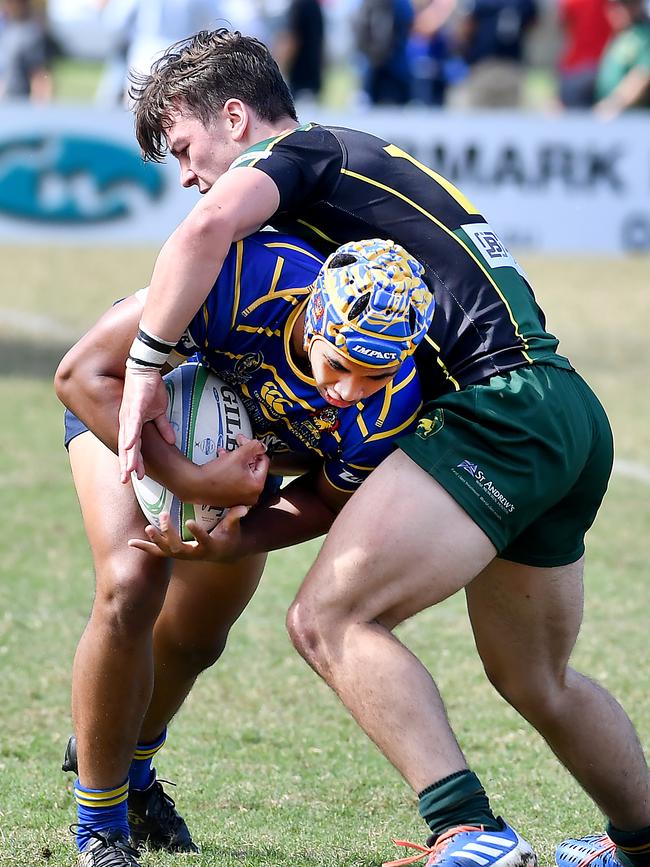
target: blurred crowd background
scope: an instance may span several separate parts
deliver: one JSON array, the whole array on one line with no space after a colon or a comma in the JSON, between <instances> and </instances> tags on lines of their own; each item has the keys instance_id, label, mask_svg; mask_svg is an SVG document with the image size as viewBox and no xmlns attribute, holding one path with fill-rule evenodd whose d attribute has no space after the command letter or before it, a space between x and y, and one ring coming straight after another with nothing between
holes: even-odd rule
<instances>
[{"instance_id":1,"label":"blurred crowd background","mask_svg":"<svg viewBox=\"0 0 650 867\"><path fill-rule=\"evenodd\" d=\"M452 110L515 107L556 112L581 109L612 117L630 109L650 108L650 20L647 0L0 0L0 92L5 99L92 101L105 105L123 104L128 69L146 70L165 46L200 29L226 25L258 37L271 47L299 103L310 101L338 109L368 105L415 105L442 107Z\"/></svg>"}]
</instances>

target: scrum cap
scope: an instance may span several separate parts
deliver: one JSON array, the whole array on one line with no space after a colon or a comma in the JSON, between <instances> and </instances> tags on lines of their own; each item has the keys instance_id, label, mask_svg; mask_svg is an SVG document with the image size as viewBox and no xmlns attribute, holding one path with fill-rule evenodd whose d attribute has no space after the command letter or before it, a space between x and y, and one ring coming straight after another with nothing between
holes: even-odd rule
<instances>
[{"instance_id":1,"label":"scrum cap","mask_svg":"<svg viewBox=\"0 0 650 867\"><path fill-rule=\"evenodd\" d=\"M304 347L308 352L314 337L321 336L353 362L373 366L387 366L401 362L413 353L428 329L434 313L435 303L432 293L422 278L423 266L400 246L389 240L373 239L344 244L328 257L317 277L306 309Z\"/></svg>"}]
</instances>

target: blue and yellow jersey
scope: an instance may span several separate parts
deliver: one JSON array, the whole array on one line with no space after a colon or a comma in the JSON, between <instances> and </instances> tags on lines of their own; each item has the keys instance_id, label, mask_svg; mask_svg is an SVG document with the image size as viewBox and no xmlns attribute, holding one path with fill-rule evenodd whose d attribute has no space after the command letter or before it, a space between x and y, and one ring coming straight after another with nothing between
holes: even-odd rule
<instances>
[{"instance_id":1,"label":"blue and yellow jersey","mask_svg":"<svg viewBox=\"0 0 650 867\"><path fill-rule=\"evenodd\" d=\"M557 354L558 340L546 330L546 323L525 274L474 204L448 181L397 146L369 134L345 128L306 124L254 145L232 163L231 170L249 166L263 171L275 182L280 194L280 206L269 222L276 229L298 235L326 254L345 242L374 238L391 239L402 246L425 266L425 278L434 295L437 307L428 333L414 354L425 401L524 365L542 362L570 369L568 360Z\"/></svg>"},{"instance_id":2,"label":"blue and yellow jersey","mask_svg":"<svg viewBox=\"0 0 650 867\"><path fill-rule=\"evenodd\" d=\"M331 406L318 392L313 379L296 365L289 347L292 329L305 306L312 286L324 259L302 240L273 232L259 232L233 245L208 298L194 318L177 350L186 355L199 352L204 363L238 391L247 409L256 436L266 443L270 453L289 452L309 453L323 460L324 475L333 487L351 493L392 449L394 437L414 429L421 404L420 386L412 357L405 361L392 382L368 399L344 410Z\"/></svg>"}]
</instances>

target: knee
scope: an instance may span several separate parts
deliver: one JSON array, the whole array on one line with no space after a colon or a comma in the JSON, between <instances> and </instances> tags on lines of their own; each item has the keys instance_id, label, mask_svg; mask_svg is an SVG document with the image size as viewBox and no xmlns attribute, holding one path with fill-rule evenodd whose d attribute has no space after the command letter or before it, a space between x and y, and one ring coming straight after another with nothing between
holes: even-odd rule
<instances>
[{"instance_id":1,"label":"knee","mask_svg":"<svg viewBox=\"0 0 650 867\"><path fill-rule=\"evenodd\" d=\"M286 626L291 642L303 659L313 668L317 669L317 662L321 645L320 635L313 612L299 598L294 600L287 613Z\"/></svg>"},{"instance_id":2,"label":"knee","mask_svg":"<svg viewBox=\"0 0 650 867\"><path fill-rule=\"evenodd\" d=\"M546 667L541 666L529 670L514 666L503 665L499 666L485 666L486 674L490 682L503 698L522 716L538 728L542 727L556 718L559 713L564 687L564 677Z\"/></svg>"},{"instance_id":3,"label":"knee","mask_svg":"<svg viewBox=\"0 0 650 867\"><path fill-rule=\"evenodd\" d=\"M223 653L225 649L229 632L228 628L216 629L205 634L201 634L195 630L191 633L177 631L174 626L165 621L156 625L154 636L154 657L165 659L173 657L176 665L180 665L188 676L196 676L216 663Z\"/></svg>"},{"instance_id":4,"label":"knee","mask_svg":"<svg viewBox=\"0 0 650 867\"><path fill-rule=\"evenodd\" d=\"M91 616L91 620L114 633L121 633L133 637L140 632L151 631L163 604L167 583L167 568L164 560L142 563L121 554L109 557L105 562L97 565L97 587Z\"/></svg>"},{"instance_id":5,"label":"knee","mask_svg":"<svg viewBox=\"0 0 650 867\"><path fill-rule=\"evenodd\" d=\"M188 667L197 674L207 669L216 663L224 652L227 641L228 633L226 632L210 636L199 642L185 649L185 655L188 663Z\"/></svg>"},{"instance_id":6,"label":"knee","mask_svg":"<svg viewBox=\"0 0 650 867\"><path fill-rule=\"evenodd\" d=\"M326 678L332 657L336 654L336 647L340 643L338 637L343 629L342 619L337 617L333 611L328 611L324 605L312 605L309 600L299 595L288 610L286 621L286 627L292 644L303 659L322 676Z\"/></svg>"}]
</instances>

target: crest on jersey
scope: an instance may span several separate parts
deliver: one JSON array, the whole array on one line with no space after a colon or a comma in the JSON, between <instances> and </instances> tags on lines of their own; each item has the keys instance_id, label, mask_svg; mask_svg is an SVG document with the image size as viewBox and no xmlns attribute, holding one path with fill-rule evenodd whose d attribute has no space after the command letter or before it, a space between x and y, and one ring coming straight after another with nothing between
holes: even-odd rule
<instances>
[{"instance_id":1,"label":"crest on jersey","mask_svg":"<svg viewBox=\"0 0 650 867\"><path fill-rule=\"evenodd\" d=\"M438 433L444 427L444 410L438 407L431 416L426 416L420 419L416 429L415 434L422 439L426 439Z\"/></svg>"}]
</instances>

